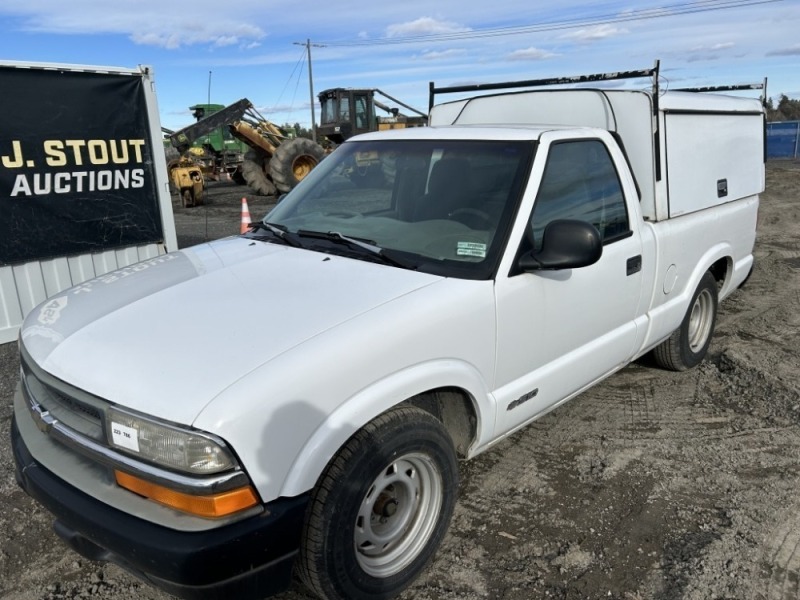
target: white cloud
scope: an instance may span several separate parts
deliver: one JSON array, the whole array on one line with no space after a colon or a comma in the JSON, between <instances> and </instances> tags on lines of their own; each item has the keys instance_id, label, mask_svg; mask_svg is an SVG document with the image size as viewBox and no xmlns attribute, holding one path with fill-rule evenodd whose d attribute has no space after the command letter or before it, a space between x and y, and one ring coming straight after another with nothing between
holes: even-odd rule
<instances>
[{"instance_id":1,"label":"white cloud","mask_svg":"<svg viewBox=\"0 0 800 600\"><path fill-rule=\"evenodd\" d=\"M386 29L386 36L389 38L397 38L418 36L433 35L471 31L470 28L453 22L436 20L430 17L422 17L413 21L402 23L389 25Z\"/></svg>"},{"instance_id":2,"label":"white cloud","mask_svg":"<svg viewBox=\"0 0 800 600\"><path fill-rule=\"evenodd\" d=\"M40 4L24 3L19 0L4 0L12 5L3 7L18 16L20 28L24 31L42 34L51 33L65 35L98 34L113 34L124 35L137 44L172 49L194 45L206 45L214 47L240 46L245 47L264 38L267 34L261 28L230 12L205 18L199 17L206 12L216 13L218 9L205 9L200 7L190 10L172 3L125 0L116 0L112 9L103 0L78 0L65 4L45 0Z\"/></svg>"},{"instance_id":3,"label":"white cloud","mask_svg":"<svg viewBox=\"0 0 800 600\"><path fill-rule=\"evenodd\" d=\"M178 39L172 36L150 33L138 34L134 33L129 37L133 42L140 45L146 45L162 47L168 49L174 49L180 47L180 43Z\"/></svg>"},{"instance_id":4,"label":"white cloud","mask_svg":"<svg viewBox=\"0 0 800 600\"><path fill-rule=\"evenodd\" d=\"M556 54L540 49L534 47L530 47L526 49L519 49L512 52L507 56L511 60L528 61L543 60L557 56Z\"/></svg>"},{"instance_id":5,"label":"white cloud","mask_svg":"<svg viewBox=\"0 0 800 600\"><path fill-rule=\"evenodd\" d=\"M150 45L173 49L183 46L200 45L208 45L219 48L238 45L243 48L251 48L267 35L262 30L247 24L227 22L208 22L198 27L196 23L178 22L171 25L163 24L150 24L147 32L138 31L138 27L133 29L130 35L130 39L139 45Z\"/></svg>"},{"instance_id":6,"label":"white cloud","mask_svg":"<svg viewBox=\"0 0 800 600\"><path fill-rule=\"evenodd\" d=\"M706 52L710 51L715 52L717 51L731 48L736 45L732 42L727 42L723 43L719 43L709 46L705 46L703 45L692 48L690 52Z\"/></svg>"},{"instance_id":7,"label":"white cloud","mask_svg":"<svg viewBox=\"0 0 800 600\"><path fill-rule=\"evenodd\" d=\"M770 51L765 54L769 57L786 56L800 56L800 43L793 46L786 48Z\"/></svg>"},{"instance_id":8,"label":"white cloud","mask_svg":"<svg viewBox=\"0 0 800 600\"><path fill-rule=\"evenodd\" d=\"M419 55L419 58L425 60L442 60L464 55L468 52L464 49L449 49L442 51L426 51Z\"/></svg>"},{"instance_id":9,"label":"white cloud","mask_svg":"<svg viewBox=\"0 0 800 600\"><path fill-rule=\"evenodd\" d=\"M183 29L179 28L172 28L168 31L134 31L128 36L132 41L139 45L155 46L167 49L176 49L184 46L201 45L207 45L218 48L239 45L243 48L252 48L259 45L258 39L263 38L264 34L256 35L243 35L227 34L213 30L201 30Z\"/></svg>"},{"instance_id":10,"label":"white cloud","mask_svg":"<svg viewBox=\"0 0 800 600\"><path fill-rule=\"evenodd\" d=\"M730 56L730 52L724 52L737 46L732 42L726 42L724 43L719 43L708 46L697 46L691 49L685 59L689 63L708 61L716 61L721 59L723 54Z\"/></svg>"},{"instance_id":11,"label":"white cloud","mask_svg":"<svg viewBox=\"0 0 800 600\"><path fill-rule=\"evenodd\" d=\"M630 33L627 29L606 24L602 24L586 28L579 29L561 36L565 39L569 39L581 42L592 42L614 37L618 37Z\"/></svg>"}]
</instances>

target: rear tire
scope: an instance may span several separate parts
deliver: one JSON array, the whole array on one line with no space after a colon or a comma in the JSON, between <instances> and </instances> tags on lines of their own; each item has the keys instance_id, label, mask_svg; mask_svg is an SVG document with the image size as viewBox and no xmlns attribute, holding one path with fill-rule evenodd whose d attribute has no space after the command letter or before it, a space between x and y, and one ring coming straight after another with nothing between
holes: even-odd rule
<instances>
[{"instance_id":1,"label":"rear tire","mask_svg":"<svg viewBox=\"0 0 800 600\"><path fill-rule=\"evenodd\" d=\"M314 489L306 518L297 569L301 579L318 596L327 600L372 600L392 598L408 587L428 565L446 533L455 503L458 481L458 468L452 441L441 423L429 413L415 407L403 406L390 410L366 425L349 439L327 466Z\"/></svg>"},{"instance_id":2,"label":"rear tire","mask_svg":"<svg viewBox=\"0 0 800 600\"><path fill-rule=\"evenodd\" d=\"M694 367L702 361L706 354L712 338L716 320L718 304L718 296L716 280L710 272L706 272L700 282L693 296L686 314L680 326L672 335L653 350L653 356L657 364L663 368L676 371L681 371Z\"/></svg>"},{"instance_id":3,"label":"rear tire","mask_svg":"<svg viewBox=\"0 0 800 600\"><path fill-rule=\"evenodd\" d=\"M273 196L277 195L277 190L274 183L267 176L265 168L268 158L265 154L250 150L245 155L242 167L242 177L247 184L256 194L264 196Z\"/></svg>"},{"instance_id":4,"label":"rear tire","mask_svg":"<svg viewBox=\"0 0 800 600\"><path fill-rule=\"evenodd\" d=\"M324 150L320 145L307 138L297 138L283 142L279 145L269 164L269 170L271 178L278 190L283 193L288 192L307 176L322 159L324 155Z\"/></svg>"}]
</instances>

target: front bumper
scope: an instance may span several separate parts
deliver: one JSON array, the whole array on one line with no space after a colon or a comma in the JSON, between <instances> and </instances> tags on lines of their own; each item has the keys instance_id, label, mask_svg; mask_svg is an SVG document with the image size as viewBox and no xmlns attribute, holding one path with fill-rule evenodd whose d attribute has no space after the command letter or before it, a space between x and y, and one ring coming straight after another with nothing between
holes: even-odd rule
<instances>
[{"instance_id":1,"label":"front bumper","mask_svg":"<svg viewBox=\"0 0 800 600\"><path fill-rule=\"evenodd\" d=\"M26 447L14 418L11 431L17 483L55 516L54 530L73 550L92 560L113 562L153 585L181 598L261 598L278 593L289 587L294 560L298 552L304 516L309 499L307 494L292 498L282 498L267 505L264 513L210 530L191 532L174 530L131 515L99 501L66 482L37 462Z\"/></svg>"}]
</instances>

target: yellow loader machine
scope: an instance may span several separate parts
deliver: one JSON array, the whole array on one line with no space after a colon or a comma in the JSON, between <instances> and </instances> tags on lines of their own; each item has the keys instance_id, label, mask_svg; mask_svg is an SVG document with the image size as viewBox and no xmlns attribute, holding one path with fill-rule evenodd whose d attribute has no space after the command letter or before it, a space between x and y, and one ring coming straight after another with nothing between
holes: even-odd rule
<instances>
[{"instance_id":1,"label":"yellow loader machine","mask_svg":"<svg viewBox=\"0 0 800 600\"><path fill-rule=\"evenodd\" d=\"M205 179L201 167L193 162L190 158L181 157L175 161L168 161L168 172L171 184L178 192L181 199L181 203L184 208L196 206L202 204L205 190Z\"/></svg>"},{"instance_id":2,"label":"yellow loader machine","mask_svg":"<svg viewBox=\"0 0 800 600\"><path fill-rule=\"evenodd\" d=\"M310 173L323 157L325 152L322 146L309 139L294 137L259 114L250 101L244 98L228 106L200 118L194 123L176 132L168 132L168 139L174 149L168 168L171 179L180 192L184 207L202 203L203 178L197 179L197 170L204 164L200 154L209 150L209 143L196 155L192 155L194 141L226 126L232 135L245 143L249 149L239 160L228 151L220 162L235 181L246 184L257 194L270 196L288 192ZM427 115L376 89L333 88L320 93L321 122L317 132L335 146L355 134L388 129L422 126L427 124ZM375 157L365 154L358 156L352 168L351 179L358 185L367 185L391 172L392 166L379 164ZM376 99L376 93L416 114L408 116ZM388 116L376 116L376 108L387 112ZM195 111L196 116L207 113Z\"/></svg>"},{"instance_id":3,"label":"yellow loader machine","mask_svg":"<svg viewBox=\"0 0 800 600\"><path fill-rule=\"evenodd\" d=\"M229 159L226 165L234 180L242 180L257 194L268 196L289 191L312 170L325 154L323 148L311 140L303 138L296 138L261 116L248 99L244 98L203 118L176 132L168 132L168 139L175 151L171 157L168 152L168 168L173 183L188 182L185 170L200 166L192 158L192 142L222 127L227 127L234 136L246 143L249 148L239 165L232 166ZM201 196L196 187L184 187L178 186L185 206L201 203Z\"/></svg>"}]
</instances>

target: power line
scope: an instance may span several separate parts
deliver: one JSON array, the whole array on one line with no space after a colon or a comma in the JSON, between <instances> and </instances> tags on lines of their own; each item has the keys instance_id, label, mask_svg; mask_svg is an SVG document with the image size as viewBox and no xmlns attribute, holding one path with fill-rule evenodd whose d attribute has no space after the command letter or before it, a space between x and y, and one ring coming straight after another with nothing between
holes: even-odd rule
<instances>
[{"instance_id":1,"label":"power line","mask_svg":"<svg viewBox=\"0 0 800 600\"><path fill-rule=\"evenodd\" d=\"M298 69L300 67L300 71L297 76L299 81L300 75L301 77L305 58L305 52L303 49L291 73L287 79L282 90L281 91L270 112L274 113L276 110L278 105L282 99L285 92L288 86ZM293 107L294 100L294 96L291 103ZM295 89L295 96L296 94L297 83Z\"/></svg>"},{"instance_id":2,"label":"power line","mask_svg":"<svg viewBox=\"0 0 800 600\"><path fill-rule=\"evenodd\" d=\"M674 16L717 11L780 2L784 0L700 0L695 2L673 4L654 8L632 10L624 13L585 18L568 19L523 26L514 26L452 32L439 34L390 38L368 39L319 42L327 46L337 47L394 45L414 43L428 43L526 34L614 24L642 20L649 20Z\"/></svg>"}]
</instances>

